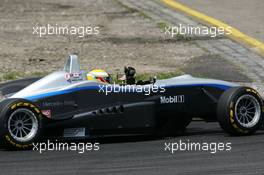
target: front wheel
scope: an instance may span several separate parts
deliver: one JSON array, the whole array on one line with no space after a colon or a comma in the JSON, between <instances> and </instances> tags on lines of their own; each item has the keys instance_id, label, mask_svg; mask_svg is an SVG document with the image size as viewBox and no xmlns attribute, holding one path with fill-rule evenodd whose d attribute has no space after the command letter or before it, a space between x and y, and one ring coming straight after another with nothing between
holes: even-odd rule
<instances>
[{"instance_id":1,"label":"front wheel","mask_svg":"<svg viewBox=\"0 0 264 175\"><path fill-rule=\"evenodd\" d=\"M237 87L227 90L220 98L218 104L217 111L217 115L220 126L222 127L224 131L232 135L249 135L255 133L261 126L263 122L263 103L262 99L258 93L254 89L246 87Z\"/></svg>"},{"instance_id":2,"label":"front wheel","mask_svg":"<svg viewBox=\"0 0 264 175\"><path fill-rule=\"evenodd\" d=\"M25 149L31 147L33 142L37 141L40 135L42 128L42 117L40 112L38 108L34 105L26 101L16 100L15 101L10 103L11 104L7 104L0 116L1 138L4 142L6 147L9 148Z\"/></svg>"}]
</instances>

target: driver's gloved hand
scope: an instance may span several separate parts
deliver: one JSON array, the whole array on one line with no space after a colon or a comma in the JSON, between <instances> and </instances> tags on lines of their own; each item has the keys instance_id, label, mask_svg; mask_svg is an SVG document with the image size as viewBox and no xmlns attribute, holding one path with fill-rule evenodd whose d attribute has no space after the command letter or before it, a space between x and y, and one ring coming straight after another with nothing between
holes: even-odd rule
<instances>
[{"instance_id":1,"label":"driver's gloved hand","mask_svg":"<svg viewBox=\"0 0 264 175\"><path fill-rule=\"evenodd\" d=\"M125 67L124 70L126 77L126 83L130 85L135 84L136 83L135 78L136 71L135 68L131 67Z\"/></svg>"}]
</instances>

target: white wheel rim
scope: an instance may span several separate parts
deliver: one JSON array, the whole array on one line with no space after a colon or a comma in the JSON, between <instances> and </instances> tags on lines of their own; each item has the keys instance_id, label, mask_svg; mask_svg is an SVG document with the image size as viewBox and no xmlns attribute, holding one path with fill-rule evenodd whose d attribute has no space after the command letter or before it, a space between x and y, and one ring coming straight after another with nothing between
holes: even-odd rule
<instances>
[{"instance_id":1,"label":"white wheel rim","mask_svg":"<svg viewBox=\"0 0 264 175\"><path fill-rule=\"evenodd\" d=\"M27 142L33 139L36 135L39 127L37 118L35 114L31 111L27 109L22 108L14 111L11 115L8 120L8 129L9 133L13 138L14 139L19 142Z\"/></svg>"},{"instance_id":2,"label":"white wheel rim","mask_svg":"<svg viewBox=\"0 0 264 175\"><path fill-rule=\"evenodd\" d=\"M261 109L260 105L258 101L254 96L250 95L247 94L240 97L237 101L235 105L235 116L240 125L246 128L251 128L255 126L259 121L261 116Z\"/></svg>"}]
</instances>

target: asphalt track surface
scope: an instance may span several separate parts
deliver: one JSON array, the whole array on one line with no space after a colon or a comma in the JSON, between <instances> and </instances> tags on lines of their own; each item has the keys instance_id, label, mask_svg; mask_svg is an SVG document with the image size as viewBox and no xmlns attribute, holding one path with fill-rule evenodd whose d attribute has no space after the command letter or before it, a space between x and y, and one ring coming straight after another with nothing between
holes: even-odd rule
<instances>
[{"instance_id":1,"label":"asphalt track surface","mask_svg":"<svg viewBox=\"0 0 264 175\"><path fill-rule=\"evenodd\" d=\"M162 139L141 137L109 138L101 140L100 149L98 152L86 152L82 154L70 151L55 151L45 152L41 154L36 151L10 151L0 150L0 174L23 174L27 175L32 174L138 174L229 174L263 174L264 170L264 154L263 150L264 140L264 132L260 131L255 136L233 137L224 134L217 123L192 122L189 126L185 135L171 138L166 138ZM181 139L182 142L213 143L226 143L231 142L232 151L219 151L214 154L209 151L175 151L172 155L170 151L165 151L165 143L179 143Z\"/></svg>"}]
</instances>

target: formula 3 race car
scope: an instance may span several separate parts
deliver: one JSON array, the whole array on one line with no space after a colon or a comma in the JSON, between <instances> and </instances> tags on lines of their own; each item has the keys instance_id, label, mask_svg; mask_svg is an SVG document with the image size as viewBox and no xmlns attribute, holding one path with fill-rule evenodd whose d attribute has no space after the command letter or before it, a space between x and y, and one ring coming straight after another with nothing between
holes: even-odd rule
<instances>
[{"instance_id":1,"label":"formula 3 race car","mask_svg":"<svg viewBox=\"0 0 264 175\"><path fill-rule=\"evenodd\" d=\"M37 78L18 80L0 85L1 96L0 109L0 142L5 144L7 147L20 148L29 148L34 143L45 137L64 138L91 138L104 136L150 134L155 134L164 136L169 135L175 135L176 133L185 129L195 116L208 121L218 121L223 130L232 135L249 135L254 133L259 129L263 122L263 100L256 90L249 87L244 87L237 84L224 81L209 79L195 78L189 75L184 75L168 79L147 81L130 81L122 84L106 83L86 79L86 72L81 70L79 64L77 55L70 55L63 70L52 73L41 79ZM132 78L136 71L132 69L132 75L126 69L126 76Z\"/></svg>"}]
</instances>

